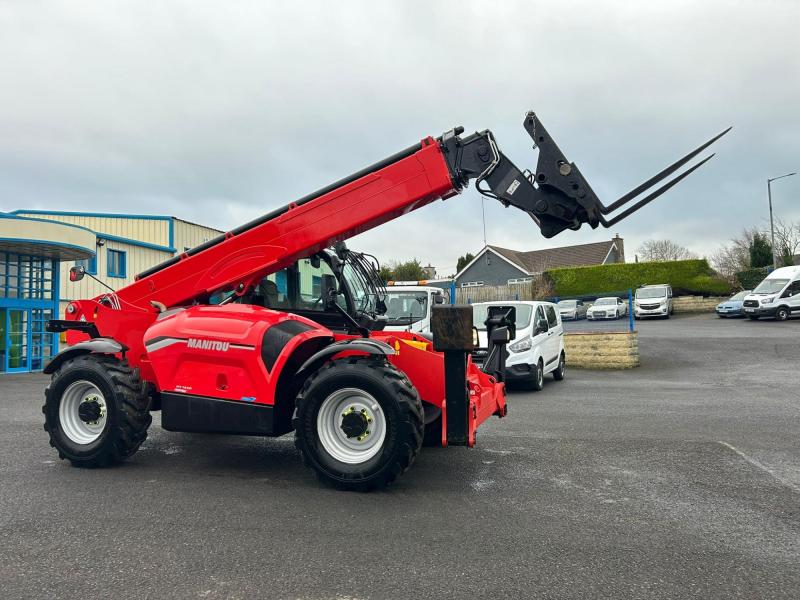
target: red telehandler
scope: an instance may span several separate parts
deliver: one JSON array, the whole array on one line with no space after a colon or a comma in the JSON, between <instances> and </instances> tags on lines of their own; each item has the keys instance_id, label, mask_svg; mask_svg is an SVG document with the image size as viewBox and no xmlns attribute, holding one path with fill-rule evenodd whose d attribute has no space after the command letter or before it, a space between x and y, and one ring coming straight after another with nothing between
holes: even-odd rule
<instances>
[{"instance_id":1,"label":"red telehandler","mask_svg":"<svg viewBox=\"0 0 800 600\"><path fill-rule=\"evenodd\" d=\"M472 363L473 327L470 307L434 306L432 340L409 332L384 332L385 292L372 257L349 250L342 241L432 202L458 195L473 178L480 193L527 212L547 238L584 224L611 226L656 198L710 158L703 159L611 219L606 216L676 172L726 132L722 133L607 207L601 203L575 165L566 159L532 111L523 121L539 153L536 173L519 170L499 149L490 130L463 136L462 126L416 144L384 160L140 273L133 284L92 299L69 302L64 319L49 322L48 331L67 332L68 345L44 369L53 377L45 393L44 426L60 457L79 467L108 466L133 455L146 437L152 411L161 410L162 427L171 431L280 436L292 431L304 461L325 482L344 489L365 490L384 487L410 467L422 444L473 446L478 426L490 417L506 415L504 379L505 344L514 337L514 309L492 311L486 323L490 342L488 357L479 365ZM86 275L82 267L73 267L69 278L74 281Z\"/></svg>"}]
</instances>

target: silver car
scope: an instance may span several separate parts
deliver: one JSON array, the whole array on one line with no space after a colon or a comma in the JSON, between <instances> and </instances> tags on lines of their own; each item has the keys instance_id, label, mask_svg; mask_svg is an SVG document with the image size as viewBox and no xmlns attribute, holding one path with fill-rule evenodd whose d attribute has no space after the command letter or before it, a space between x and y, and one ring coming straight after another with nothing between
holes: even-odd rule
<instances>
[{"instance_id":1,"label":"silver car","mask_svg":"<svg viewBox=\"0 0 800 600\"><path fill-rule=\"evenodd\" d=\"M586 317L587 307L582 300L577 300L574 299L570 300L561 300L557 305L560 315L562 320L578 320Z\"/></svg>"}]
</instances>

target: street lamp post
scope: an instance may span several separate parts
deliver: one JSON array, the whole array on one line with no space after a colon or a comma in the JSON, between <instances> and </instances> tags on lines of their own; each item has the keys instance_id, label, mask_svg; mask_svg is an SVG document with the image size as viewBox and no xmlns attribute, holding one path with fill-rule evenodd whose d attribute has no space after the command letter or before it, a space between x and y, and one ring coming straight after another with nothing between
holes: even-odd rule
<instances>
[{"instance_id":1,"label":"street lamp post","mask_svg":"<svg viewBox=\"0 0 800 600\"><path fill-rule=\"evenodd\" d=\"M773 213L771 195L771 182L788 176L796 175L796 172L793 172L773 178L767 178L768 188L768 194L770 218L771 236L771 241L773 261L773 269L777 269L777 257L775 245Z\"/></svg>"}]
</instances>

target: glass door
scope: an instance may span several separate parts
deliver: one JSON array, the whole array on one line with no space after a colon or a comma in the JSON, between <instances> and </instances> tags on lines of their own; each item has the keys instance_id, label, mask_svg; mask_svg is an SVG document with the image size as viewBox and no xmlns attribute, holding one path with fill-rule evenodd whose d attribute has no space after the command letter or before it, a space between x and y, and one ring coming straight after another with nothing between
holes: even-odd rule
<instances>
[{"instance_id":1,"label":"glass door","mask_svg":"<svg viewBox=\"0 0 800 600\"><path fill-rule=\"evenodd\" d=\"M6 313L6 337L5 341L6 355L6 372L24 372L30 370L30 309L7 308Z\"/></svg>"}]
</instances>

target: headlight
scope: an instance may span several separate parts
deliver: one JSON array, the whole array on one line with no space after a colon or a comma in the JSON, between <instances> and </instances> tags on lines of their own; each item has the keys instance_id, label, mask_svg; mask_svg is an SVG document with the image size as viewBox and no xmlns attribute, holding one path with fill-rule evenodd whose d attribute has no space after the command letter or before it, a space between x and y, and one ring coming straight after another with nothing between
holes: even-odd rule
<instances>
[{"instance_id":1,"label":"headlight","mask_svg":"<svg viewBox=\"0 0 800 600\"><path fill-rule=\"evenodd\" d=\"M522 352L528 350L532 347L532 339L528 338L514 343L508 346L509 351L517 353Z\"/></svg>"},{"instance_id":2,"label":"headlight","mask_svg":"<svg viewBox=\"0 0 800 600\"><path fill-rule=\"evenodd\" d=\"M766 297L762 299L761 298L761 303L764 304L771 304L775 299L774 295L773 297Z\"/></svg>"}]
</instances>

